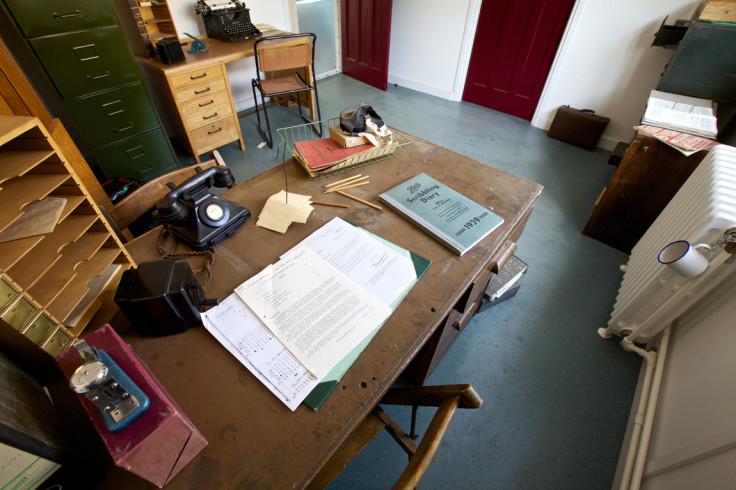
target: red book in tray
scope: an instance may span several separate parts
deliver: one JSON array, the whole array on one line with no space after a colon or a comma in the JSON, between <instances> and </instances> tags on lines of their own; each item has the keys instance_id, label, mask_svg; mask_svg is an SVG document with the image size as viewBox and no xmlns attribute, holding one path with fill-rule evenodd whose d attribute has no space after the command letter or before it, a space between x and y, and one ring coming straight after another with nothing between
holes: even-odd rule
<instances>
[{"instance_id":1,"label":"red book in tray","mask_svg":"<svg viewBox=\"0 0 736 490\"><path fill-rule=\"evenodd\" d=\"M359 153L375 148L372 144L361 145L349 148L343 148L330 138L294 142L294 146L299 152L309 167L314 170L327 167L334 163Z\"/></svg>"}]
</instances>

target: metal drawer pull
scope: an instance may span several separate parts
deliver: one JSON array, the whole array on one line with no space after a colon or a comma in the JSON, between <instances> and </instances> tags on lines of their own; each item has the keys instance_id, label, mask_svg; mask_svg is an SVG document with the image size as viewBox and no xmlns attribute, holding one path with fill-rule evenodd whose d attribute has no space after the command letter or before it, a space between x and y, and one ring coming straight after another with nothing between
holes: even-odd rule
<instances>
[{"instance_id":1,"label":"metal drawer pull","mask_svg":"<svg viewBox=\"0 0 736 490\"><path fill-rule=\"evenodd\" d=\"M210 86L209 88L208 86L207 88L199 91L195 90L194 93L198 95L199 94L205 93L211 90Z\"/></svg>"},{"instance_id":2,"label":"metal drawer pull","mask_svg":"<svg viewBox=\"0 0 736 490\"><path fill-rule=\"evenodd\" d=\"M197 105L199 105L199 107L203 107L211 104L214 103L214 99L211 99L211 100L205 103L201 103Z\"/></svg>"},{"instance_id":3,"label":"metal drawer pull","mask_svg":"<svg viewBox=\"0 0 736 490\"><path fill-rule=\"evenodd\" d=\"M130 122L128 126L119 129L114 127L113 130L114 132L118 133L126 131L133 128L134 127L134 123L132 122Z\"/></svg>"},{"instance_id":4,"label":"metal drawer pull","mask_svg":"<svg viewBox=\"0 0 736 490\"><path fill-rule=\"evenodd\" d=\"M81 11L77 9L74 13L65 14L53 13L53 17L58 20L60 19L72 17L77 17L81 15Z\"/></svg>"},{"instance_id":5,"label":"metal drawer pull","mask_svg":"<svg viewBox=\"0 0 736 490\"><path fill-rule=\"evenodd\" d=\"M207 73L205 71L203 74L196 76L190 76L190 79L193 80L194 80L206 77L207 75Z\"/></svg>"},{"instance_id":6,"label":"metal drawer pull","mask_svg":"<svg viewBox=\"0 0 736 490\"><path fill-rule=\"evenodd\" d=\"M94 76L90 75L87 76L87 81L92 81L104 78L110 76L110 72L108 71L106 71L102 74Z\"/></svg>"},{"instance_id":7,"label":"metal drawer pull","mask_svg":"<svg viewBox=\"0 0 736 490\"><path fill-rule=\"evenodd\" d=\"M203 116L203 119L209 119L217 116L218 114L216 111L214 114L207 116Z\"/></svg>"},{"instance_id":8,"label":"metal drawer pull","mask_svg":"<svg viewBox=\"0 0 736 490\"><path fill-rule=\"evenodd\" d=\"M224 128L220 127L217 129L212 131L208 131L208 134L214 134L218 132L222 131L222 129Z\"/></svg>"}]
</instances>

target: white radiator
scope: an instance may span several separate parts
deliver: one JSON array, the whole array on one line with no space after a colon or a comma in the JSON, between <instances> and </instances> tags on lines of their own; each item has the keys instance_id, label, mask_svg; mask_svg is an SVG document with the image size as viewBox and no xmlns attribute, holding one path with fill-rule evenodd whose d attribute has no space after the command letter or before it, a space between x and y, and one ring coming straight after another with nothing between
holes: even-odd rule
<instances>
[{"instance_id":1,"label":"white radiator","mask_svg":"<svg viewBox=\"0 0 736 490\"><path fill-rule=\"evenodd\" d=\"M725 230L736 227L736 148L720 144L711 150L632 250L607 328L599 329L599 335L608 338L613 334L626 337L627 341L646 342L669 324L734 270L733 257L720 246L713 246L709 266L703 273L693 278L687 278L679 275L657 260L658 254L664 246L676 240L688 240L692 245L723 240Z\"/></svg>"}]
</instances>

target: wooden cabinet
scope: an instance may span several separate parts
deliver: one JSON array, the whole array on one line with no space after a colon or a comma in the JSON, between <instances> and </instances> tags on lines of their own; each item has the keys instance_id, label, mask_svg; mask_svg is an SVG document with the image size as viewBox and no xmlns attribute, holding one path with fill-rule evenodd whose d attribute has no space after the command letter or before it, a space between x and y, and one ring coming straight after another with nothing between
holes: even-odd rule
<instances>
[{"instance_id":1,"label":"wooden cabinet","mask_svg":"<svg viewBox=\"0 0 736 490\"><path fill-rule=\"evenodd\" d=\"M676 150L652 137L638 134L629 147L625 155L608 184L600 196L582 234L614 247L624 252L629 253L694 170L707 153L703 150L688 157Z\"/></svg>"},{"instance_id":2,"label":"wooden cabinet","mask_svg":"<svg viewBox=\"0 0 736 490\"><path fill-rule=\"evenodd\" d=\"M17 0L4 0L9 21L15 27L17 43L30 54L15 53L21 64L32 65L37 75L34 81L45 98L51 98L66 119L74 127L78 145L85 150L89 161L96 164L107 178L118 177L137 179L145 181L178 168L178 161L145 85L138 66L131 52L110 0L39 1Z\"/></svg>"},{"instance_id":3,"label":"wooden cabinet","mask_svg":"<svg viewBox=\"0 0 736 490\"><path fill-rule=\"evenodd\" d=\"M166 37L179 37L168 5L166 0L112 0L118 14L122 25L128 36L131 48L136 55L145 57L156 58L157 54L156 41Z\"/></svg>"},{"instance_id":4,"label":"wooden cabinet","mask_svg":"<svg viewBox=\"0 0 736 490\"><path fill-rule=\"evenodd\" d=\"M172 114L171 120L176 126L181 140L194 157L197 164L201 162L199 156L231 142L238 141L241 151L245 148L223 61L197 62L190 64L166 65L154 60L145 62L144 66L152 69L152 74L157 82L157 89L168 104L168 112ZM211 40L210 45L216 44Z\"/></svg>"},{"instance_id":5,"label":"wooden cabinet","mask_svg":"<svg viewBox=\"0 0 736 490\"><path fill-rule=\"evenodd\" d=\"M55 198L64 205L53 231L0 243L0 318L53 356L79 335L100 305L100 295L115 287L122 273L134 263L90 198L74 171L37 118L22 116L0 116L0 232L22 219L27 206L48 198Z\"/></svg>"}]
</instances>

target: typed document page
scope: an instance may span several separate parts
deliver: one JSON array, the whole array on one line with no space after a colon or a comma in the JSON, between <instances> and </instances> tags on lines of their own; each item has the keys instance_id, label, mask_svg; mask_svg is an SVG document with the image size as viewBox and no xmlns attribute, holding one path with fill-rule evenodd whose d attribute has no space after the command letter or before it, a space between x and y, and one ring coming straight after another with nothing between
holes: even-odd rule
<instances>
[{"instance_id":1,"label":"typed document page","mask_svg":"<svg viewBox=\"0 0 736 490\"><path fill-rule=\"evenodd\" d=\"M306 246L300 245L275 264L269 266L234 290L271 331L311 374L317 378L325 376L329 371L387 319L391 312L389 307L339 271Z\"/></svg>"}]
</instances>

